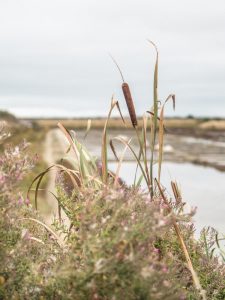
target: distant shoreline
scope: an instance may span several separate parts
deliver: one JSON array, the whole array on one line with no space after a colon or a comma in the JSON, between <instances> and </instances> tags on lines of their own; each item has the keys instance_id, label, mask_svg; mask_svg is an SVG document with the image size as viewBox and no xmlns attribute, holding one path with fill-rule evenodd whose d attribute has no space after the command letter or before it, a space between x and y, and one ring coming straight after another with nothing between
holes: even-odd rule
<instances>
[{"instance_id":1,"label":"distant shoreline","mask_svg":"<svg viewBox=\"0 0 225 300\"><path fill-rule=\"evenodd\" d=\"M225 130L225 118L184 118L178 117L174 118L170 117L171 118L165 118L165 127L168 129L174 129L178 135L181 130L182 134L189 131L191 135L199 133L200 135L209 130L221 131ZM51 128L56 127L58 122L63 123L66 127L70 128L85 129L87 126L87 120L90 119L92 122L92 128L99 129L103 128L106 120L107 119L103 117L101 118L97 118L21 118L20 120L26 121L35 122L40 126ZM129 118L126 116L125 121L126 125L125 126L120 118L111 118L109 124L109 128L116 129L122 129L124 130L132 128L132 125ZM143 123L140 117L138 120L140 125Z\"/></svg>"}]
</instances>

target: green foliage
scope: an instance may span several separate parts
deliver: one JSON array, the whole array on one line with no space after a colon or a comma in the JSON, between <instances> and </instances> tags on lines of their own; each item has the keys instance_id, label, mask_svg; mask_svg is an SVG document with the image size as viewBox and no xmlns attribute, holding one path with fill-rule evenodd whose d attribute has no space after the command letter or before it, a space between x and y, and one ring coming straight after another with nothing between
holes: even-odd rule
<instances>
[{"instance_id":1,"label":"green foliage","mask_svg":"<svg viewBox=\"0 0 225 300\"><path fill-rule=\"evenodd\" d=\"M1 121L5 120L3 121L14 122L18 122L18 119L12 114L6 111L0 111L0 119Z\"/></svg>"}]
</instances>

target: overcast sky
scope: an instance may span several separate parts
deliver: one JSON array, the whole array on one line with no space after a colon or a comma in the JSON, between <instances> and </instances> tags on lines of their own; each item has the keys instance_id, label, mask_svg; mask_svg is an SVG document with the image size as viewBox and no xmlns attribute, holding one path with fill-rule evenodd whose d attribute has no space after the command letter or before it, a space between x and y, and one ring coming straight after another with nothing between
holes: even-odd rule
<instances>
[{"instance_id":1,"label":"overcast sky","mask_svg":"<svg viewBox=\"0 0 225 300\"><path fill-rule=\"evenodd\" d=\"M116 58L124 74L125 80L130 84L138 113L141 114L152 106L152 84L155 55L154 49L147 43L147 39L153 40L158 46L160 55L159 76L159 99L164 100L171 91L177 95L177 106L175 114L168 106L167 115L225 116L225 0L172 0L116 0L112 1L102 0L0 0L0 109L7 109L20 115L52 116L105 115L109 106L111 95L114 93L126 114L126 109L121 92L121 78L110 57L109 52Z\"/></svg>"}]
</instances>

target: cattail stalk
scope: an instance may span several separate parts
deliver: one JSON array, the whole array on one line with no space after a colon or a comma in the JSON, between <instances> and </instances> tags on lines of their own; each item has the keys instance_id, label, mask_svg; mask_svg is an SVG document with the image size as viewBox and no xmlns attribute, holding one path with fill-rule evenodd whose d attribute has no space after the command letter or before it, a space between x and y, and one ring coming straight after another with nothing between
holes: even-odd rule
<instances>
[{"instance_id":1,"label":"cattail stalk","mask_svg":"<svg viewBox=\"0 0 225 300\"><path fill-rule=\"evenodd\" d=\"M126 100L126 102L130 117L132 124L134 128L138 125L135 109L133 101L131 94L130 89L128 84L124 82L122 85L122 88L125 100Z\"/></svg>"}]
</instances>

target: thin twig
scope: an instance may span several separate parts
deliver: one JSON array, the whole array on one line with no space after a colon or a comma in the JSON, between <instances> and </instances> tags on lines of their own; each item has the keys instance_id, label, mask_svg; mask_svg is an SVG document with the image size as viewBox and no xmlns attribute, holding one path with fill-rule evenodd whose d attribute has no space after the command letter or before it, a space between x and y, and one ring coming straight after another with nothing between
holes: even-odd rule
<instances>
[{"instance_id":1,"label":"thin twig","mask_svg":"<svg viewBox=\"0 0 225 300\"><path fill-rule=\"evenodd\" d=\"M192 276L193 282L196 288L199 292L203 300L206 300L206 294L201 285L199 279L195 270L194 269L190 256L183 238L182 235L180 228L176 221L174 219L173 224L174 228L179 240L181 248L184 254L187 264ZM170 211L171 213L172 209L169 202L166 197L157 179L155 178L159 191L163 200L167 206L169 211Z\"/></svg>"}]
</instances>

